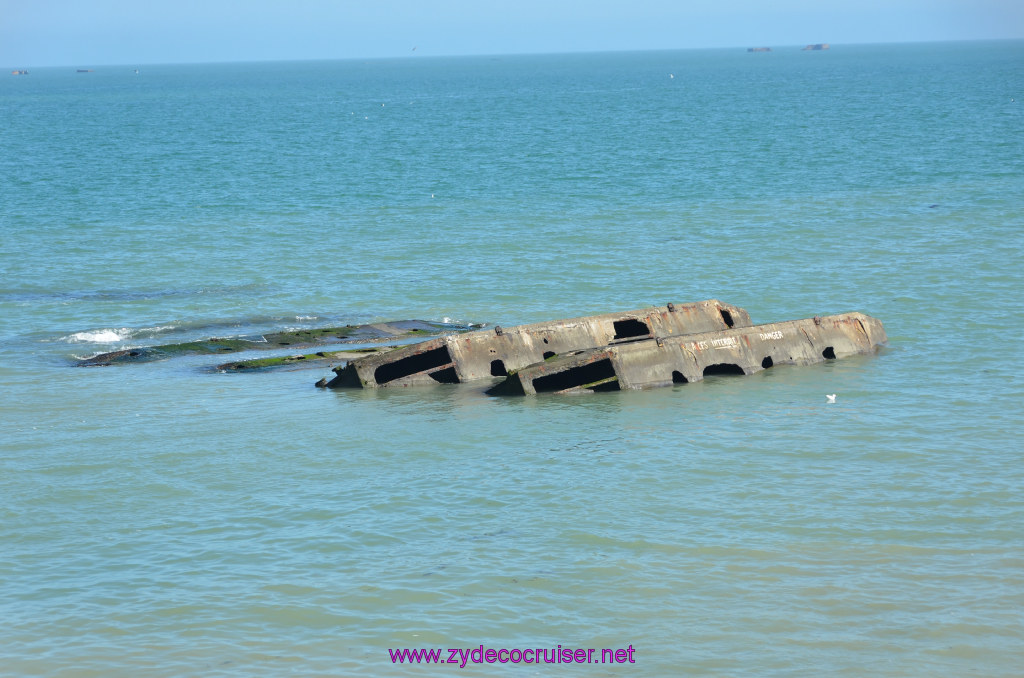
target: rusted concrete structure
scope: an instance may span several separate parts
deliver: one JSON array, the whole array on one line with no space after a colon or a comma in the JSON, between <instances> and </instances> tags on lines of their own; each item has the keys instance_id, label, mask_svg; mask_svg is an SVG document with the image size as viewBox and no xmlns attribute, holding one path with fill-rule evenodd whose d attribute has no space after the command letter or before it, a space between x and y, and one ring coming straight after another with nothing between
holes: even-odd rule
<instances>
[{"instance_id":1,"label":"rusted concrete structure","mask_svg":"<svg viewBox=\"0 0 1024 678\"><path fill-rule=\"evenodd\" d=\"M334 388L343 387L370 388L439 383L459 383L489 378L506 376L511 372L562 354L598 347L615 347L632 343L751 326L749 315L742 309L714 299L700 302L679 304L505 328L496 327L492 329L441 337L387 352L353 360L343 367L334 369L337 376L325 385Z\"/></svg>"},{"instance_id":2,"label":"rusted concrete structure","mask_svg":"<svg viewBox=\"0 0 1024 678\"><path fill-rule=\"evenodd\" d=\"M616 346L606 346L575 352L531 365L511 373L505 380L487 392L498 395L532 394L542 392L602 391L651 388L701 380L711 374L749 374L781 364L806 365L873 351L888 340L880 320L860 313L845 314L678 336L663 336Z\"/></svg>"}]
</instances>

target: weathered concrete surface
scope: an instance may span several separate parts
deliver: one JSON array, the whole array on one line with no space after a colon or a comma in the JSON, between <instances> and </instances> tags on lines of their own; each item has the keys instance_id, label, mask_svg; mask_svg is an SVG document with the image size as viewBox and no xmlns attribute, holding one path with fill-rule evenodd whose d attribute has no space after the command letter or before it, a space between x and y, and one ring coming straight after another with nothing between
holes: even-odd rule
<instances>
[{"instance_id":1,"label":"weathered concrete surface","mask_svg":"<svg viewBox=\"0 0 1024 678\"><path fill-rule=\"evenodd\" d=\"M496 395L534 394L540 392L561 392L642 389L698 381L711 374L749 374L781 364L805 365L871 352L888 340L880 320L859 313L837 315L680 336L660 337L618 346L606 346L576 352L533 364L514 372L487 392Z\"/></svg>"},{"instance_id":2,"label":"weathered concrete surface","mask_svg":"<svg viewBox=\"0 0 1024 678\"><path fill-rule=\"evenodd\" d=\"M198 341L126 349L105 353L77 361L75 366L104 366L127 363L156 361L182 355L207 354L225 354L246 351L258 351L288 348L295 349L342 343L395 342L412 337L432 337L445 332L467 332L469 327L417 320L406 320L383 323L338 327L280 331L255 337L211 338Z\"/></svg>"},{"instance_id":3,"label":"weathered concrete surface","mask_svg":"<svg viewBox=\"0 0 1024 678\"><path fill-rule=\"evenodd\" d=\"M500 328L442 337L401 348L383 355L374 355L351 361L344 368L335 368L336 377L327 383L328 387L370 388L440 383L458 383L505 376L510 372L559 354L602 346L615 346L657 337L667 337L750 326L750 317L743 309L713 299L704 301L524 325L504 329Z\"/></svg>"}]
</instances>

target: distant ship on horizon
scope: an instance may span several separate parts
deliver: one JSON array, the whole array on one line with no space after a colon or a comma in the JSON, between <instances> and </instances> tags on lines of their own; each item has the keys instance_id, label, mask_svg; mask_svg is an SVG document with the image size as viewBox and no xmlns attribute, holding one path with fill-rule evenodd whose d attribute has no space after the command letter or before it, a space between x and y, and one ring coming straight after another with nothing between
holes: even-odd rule
<instances>
[{"instance_id":1,"label":"distant ship on horizon","mask_svg":"<svg viewBox=\"0 0 1024 678\"><path fill-rule=\"evenodd\" d=\"M802 51L822 51L830 49L830 43L818 43L816 44L810 44L802 48ZM753 47L747 48L747 53L758 53L771 52L773 51L771 47L763 46Z\"/></svg>"}]
</instances>

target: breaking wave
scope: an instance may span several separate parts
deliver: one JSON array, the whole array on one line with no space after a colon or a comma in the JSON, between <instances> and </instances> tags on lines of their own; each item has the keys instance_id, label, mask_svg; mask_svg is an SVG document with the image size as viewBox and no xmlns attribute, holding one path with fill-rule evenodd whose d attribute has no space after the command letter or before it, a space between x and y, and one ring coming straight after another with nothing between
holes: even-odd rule
<instances>
[{"instance_id":1,"label":"breaking wave","mask_svg":"<svg viewBox=\"0 0 1024 678\"><path fill-rule=\"evenodd\" d=\"M61 340L73 343L112 343L122 341L130 336L131 332L124 327L119 330L107 329L74 333L61 338Z\"/></svg>"},{"instance_id":2,"label":"breaking wave","mask_svg":"<svg viewBox=\"0 0 1024 678\"><path fill-rule=\"evenodd\" d=\"M59 338L58 341L63 341L69 343L115 343L137 338L150 338L179 329L176 325L142 328L110 328L82 331L73 333Z\"/></svg>"}]
</instances>

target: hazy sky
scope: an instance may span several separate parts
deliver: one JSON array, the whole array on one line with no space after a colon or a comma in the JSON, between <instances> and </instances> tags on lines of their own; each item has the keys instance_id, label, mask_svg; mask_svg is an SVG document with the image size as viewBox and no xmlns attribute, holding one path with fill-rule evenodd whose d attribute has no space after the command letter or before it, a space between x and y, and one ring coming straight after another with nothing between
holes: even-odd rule
<instances>
[{"instance_id":1,"label":"hazy sky","mask_svg":"<svg viewBox=\"0 0 1024 678\"><path fill-rule=\"evenodd\" d=\"M857 43L979 39L1024 38L1024 0L295 0L0 0L0 65L7 67L353 58L413 56L803 45L816 42Z\"/></svg>"}]
</instances>

